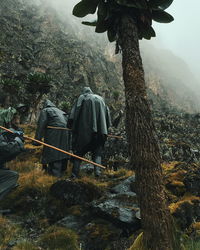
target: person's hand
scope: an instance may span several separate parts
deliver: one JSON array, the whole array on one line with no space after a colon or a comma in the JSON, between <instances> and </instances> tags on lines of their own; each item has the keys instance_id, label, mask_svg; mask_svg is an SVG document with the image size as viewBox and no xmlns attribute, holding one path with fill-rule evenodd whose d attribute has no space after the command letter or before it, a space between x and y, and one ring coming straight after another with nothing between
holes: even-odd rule
<instances>
[{"instance_id":1,"label":"person's hand","mask_svg":"<svg viewBox=\"0 0 200 250\"><path fill-rule=\"evenodd\" d=\"M23 134L23 131L16 131L13 133L17 136L23 136L24 132Z\"/></svg>"},{"instance_id":2,"label":"person's hand","mask_svg":"<svg viewBox=\"0 0 200 250\"><path fill-rule=\"evenodd\" d=\"M24 138L23 135L24 135L23 131L15 131L14 133L15 137L19 137L22 141L23 142L24 142Z\"/></svg>"}]
</instances>

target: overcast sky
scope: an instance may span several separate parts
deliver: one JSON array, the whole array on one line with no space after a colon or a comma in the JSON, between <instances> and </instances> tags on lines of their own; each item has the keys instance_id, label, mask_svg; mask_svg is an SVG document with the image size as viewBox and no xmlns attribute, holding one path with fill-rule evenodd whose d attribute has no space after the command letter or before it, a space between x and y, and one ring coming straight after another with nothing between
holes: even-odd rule
<instances>
[{"instance_id":1,"label":"overcast sky","mask_svg":"<svg viewBox=\"0 0 200 250\"><path fill-rule=\"evenodd\" d=\"M173 15L175 19L172 23L166 24L154 23L154 27L156 31L157 37L152 39L149 43L158 44L163 48L168 48L175 54L183 58L190 67L192 72L196 75L200 83L200 65L199 61L200 57L200 33L199 29L200 25L200 0L174 0L173 4L169 7L166 11ZM59 3L63 3L67 4L67 8L70 13L72 10L72 6L81 0L50 0L59 5ZM82 20L87 20L87 18L79 19L80 24ZM94 19L94 17L91 18Z\"/></svg>"},{"instance_id":2,"label":"overcast sky","mask_svg":"<svg viewBox=\"0 0 200 250\"><path fill-rule=\"evenodd\" d=\"M173 23L167 24L157 24L159 23L154 24L155 29L157 34L157 38L161 43L164 47L168 48L178 55L182 57L189 65L191 69L195 74L196 76L200 78L200 62L199 64L200 56L200 31L199 33L200 25L200 0L174 0L173 4L169 7L166 11L173 15L175 19Z\"/></svg>"}]
</instances>

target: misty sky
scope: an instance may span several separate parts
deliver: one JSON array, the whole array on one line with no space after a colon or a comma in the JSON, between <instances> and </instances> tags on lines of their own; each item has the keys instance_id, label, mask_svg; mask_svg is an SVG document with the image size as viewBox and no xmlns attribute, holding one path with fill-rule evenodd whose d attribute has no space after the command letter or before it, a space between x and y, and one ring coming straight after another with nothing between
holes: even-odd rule
<instances>
[{"instance_id":1,"label":"misty sky","mask_svg":"<svg viewBox=\"0 0 200 250\"><path fill-rule=\"evenodd\" d=\"M200 24L200 16L199 12L200 8L200 0L174 0L173 4L169 7L166 11L173 15L175 19L172 23L168 24L164 24L154 23L154 27L157 34L157 38L154 38L149 42L162 48L169 49L175 54L183 58L190 67L191 70L200 81L200 68L199 64L200 52L200 34L199 30ZM74 4L81 0L51 0L57 5L65 3L69 12L71 12ZM80 22L80 24L83 19L78 18ZM93 16L91 20L95 19ZM84 18L85 20L89 18Z\"/></svg>"},{"instance_id":2,"label":"misty sky","mask_svg":"<svg viewBox=\"0 0 200 250\"><path fill-rule=\"evenodd\" d=\"M173 15L175 19L173 23L167 24L157 24L159 23L154 24L155 29L157 34L157 40L161 42L162 46L170 49L176 54L182 57L189 65L191 69L200 80L200 66L199 62L200 58L200 34L199 30L200 24L200 16L199 12L200 8L200 0L174 0L173 4L166 11Z\"/></svg>"}]
</instances>

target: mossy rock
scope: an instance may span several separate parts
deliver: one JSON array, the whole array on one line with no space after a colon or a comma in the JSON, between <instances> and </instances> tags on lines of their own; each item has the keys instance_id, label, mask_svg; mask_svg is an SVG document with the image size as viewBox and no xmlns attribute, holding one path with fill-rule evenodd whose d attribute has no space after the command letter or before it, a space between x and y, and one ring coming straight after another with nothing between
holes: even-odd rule
<instances>
[{"instance_id":1,"label":"mossy rock","mask_svg":"<svg viewBox=\"0 0 200 250\"><path fill-rule=\"evenodd\" d=\"M46 199L44 211L46 216L50 222L50 223L54 223L63 218L69 214L65 201L57 199L54 197L50 196Z\"/></svg>"},{"instance_id":2,"label":"mossy rock","mask_svg":"<svg viewBox=\"0 0 200 250\"><path fill-rule=\"evenodd\" d=\"M95 250L110 249L111 242L115 241L120 238L121 233L122 235L122 230L115 227L110 223L105 220L101 219L96 219L87 224L84 229L85 233L86 241L86 249L91 250Z\"/></svg>"},{"instance_id":3,"label":"mossy rock","mask_svg":"<svg viewBox=\"0 0 200 250\"><path fill-rule=\"evenodd\" d=\"M88 202L91 202L92 200L100 198L103 194L102 190L95 185L91 183L84 182L78 181L65 180L61 180L52 185L50 189L51 194L58 199L64 200L67 206L78 205L84 204Z\"/></svg>"},{"instance_id":4,"label":"mossy rock","mask_svg":"<svg viewBox=\"0 0 200 250\"><path fill-rule=\"evenodd\" d=\"M40 238L39 241L39 245L45 249L52 250L79 250L80 248L79 249L78 237L76 233L71 230L61 227L53 226L49 228L48 229Z\"/></svg>"},{"instance_id":5,"label":"mossy rock","mask_svg":"<svg viewBox=\"0 0 200 250\"><path fill-rule=\"evenodd\" d=\"M53 182L54 183L55 178L52 177L44 174L41 170L37 169L36 169L29 172L21 173L20 176L18 183L19 183L19 187L18 187L9 194L1 203L4 208L11 208L14 212L15 210L19 214L33 210L37 211L38 210L40 211L45 205L45 201L49 196L49 189Z\"/></svg>"}]
</instances>

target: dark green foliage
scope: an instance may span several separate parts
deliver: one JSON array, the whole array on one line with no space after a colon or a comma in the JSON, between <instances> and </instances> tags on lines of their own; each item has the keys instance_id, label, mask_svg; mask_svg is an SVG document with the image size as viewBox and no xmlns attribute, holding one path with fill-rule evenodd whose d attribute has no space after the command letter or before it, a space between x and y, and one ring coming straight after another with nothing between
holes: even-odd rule
<instances>
[{"instance_id":1,"label":"dark green foliage","mask_svg":"<svg viewBox=\"0 0 200 250\"><path fill-rule=\"evenodd\" d=\"M112 42L116 40L116 36L117 34L116 29L115 29L112 27L110 27L107 32L108 39L111 43Z\"/></svg>"},{"instance_id":2,"label":"dark green foliage","mask_svg":"<svg viewBox=\"0 0 200 250\"><path fill-rule=\"evenodd\" d=\"M74 15L78 17L83 17L89 14L94 14L96 10L97 6L99 2L99 0L83 0L77 4L74 8L73 11L73 15Z\"/></svg>"},{"instance_id":3,"label":"dark green foliage","mask_svg":"<svg viewBox=\"0 0 200 250\"><path fill-rule=\"evenodd\" d=\"M21 87L22 89L23 83L20 81L15 79L11 79L7 78L5 79L1 79L0 81L0 85L5 92L12 94L17 94L20 89Z\"/></svg>"},{"instance_id":4,"label":"dark green foliage","mask_svg":"<svg viewBox=\"0 0 200 250\"><path fill-rule=\"evenodd\" d=\"M117 3L124 6L137 8L140 9L146 9L148 8L147 1L145 0L116 0Z\"/></svg>"},{"instance_id":5,"label":"dark green foliage","mask_svg":"<svg viewBox=\"0 0 200 250\"><path fill-rule=\"evenodd\" d=\"M31 110L32 113L36 112L38 108L38 106L44 95L49 93L52 86L52 78L51 76L44 73L41 73L37 72L35 73L31 73L20 78L20 80L13 78L9 79L11 78L0 79L0 89L2 90L6 97L2 102L3 105L8 105L15 106L17 102L18 103L21 102L26 104L28 108L28 113Z\"/></svg>"},{"instance_id":6,"label":"dark green foliage","mask_svg":"<svg viewBox=\"0 0 200 250\"><path fill-rule=\"evenodd\" d=\"M46 94L50 91L52 79L50 76L43 73L30 73L29 75L24 77L24 79L20 80L15 79L11 78L0 79L0 86L2 89L6 94L15 95L17 96L19 100L26 103L26 99L28 99L31 97L26 97L23 92L26 88L27 92L28 93L33 94L37 93L42 94ZM28 102L30 101L29 99Z\"/></svg>"},{"instance_id":7,"label":"dark green foliage","mask_svg":"<svg viewBox=\"0 0 200 250\"><path fill-rule=\"evenodd\" d=\"M64 101L59 104L59 108L67 113L69 113L71 109L71 105L69 101Z\"/></svg>"},{"instance_id":8,"label":"dark green foliage","mask_svg":"<svg viewBox=\"0 0 200 250\"><path fill-rule=\"evenodd\" d=\"M97 11L97 20L92 22L82 22L83 24L91 26L96 26L95 32L100 33L107 32L108 38L110 42L117 40L117 31L118 23L122 15L129 15L137 22L139 39L145 38L146 39L157 36L152 26L152 20L163 23L168 23L174 20L171 15L164 11L167 8L172 4L173 0L110 0L83 0L74 7L73 11L73 15L79 17L83 17L89 14L93 14Z\"/></svg>"},{"instance_id":9,"label":"dark green foliage","mask_svg":"<svg viewBox=\"0 0 200 250\"><path fill-rule=\"evenodd\" d=\"M29 91L27 92L33 93L38 92L42 94L46 94L50 91L52 78L49 76L45 74L41 73L32 73L28 75L28 78L26 82L25 81L26 89Z\"/></svg>"},{"instance_id":10,"label":"dark green foliage","mask_svg":"<svg viewBox=\"0 0 200 250\"><path fill-rule=\"evenodd\" d=\"M82 24L90 26L96 26L97 25L97 21L96 20L91 22L83 21Z\"/></svg>"},{"instance_id":11,"label":"dark green foliage","mask_svg":"<svg viewBox=\"0 0 200 250\"><path fill-rule=\"evenodd\" d=\"M157 22L164 23L168 23L173 21L174 20L172 16L166 12L161 10L156 10L154 11L153 9L152 14L152 19Z\"/></svg>"},{"instance_id":12,"label":"dark green foliage","mask_svg":"<svg viewBox=\"0 0 200 250\"><path fill-rule=\"evenodd\" d=\"M173 0L150 0L149 3L150 8L153 9L157 9L159 8L163 10L167 9L171 4L172 4Z\"/></svg>"}]
</instances>

